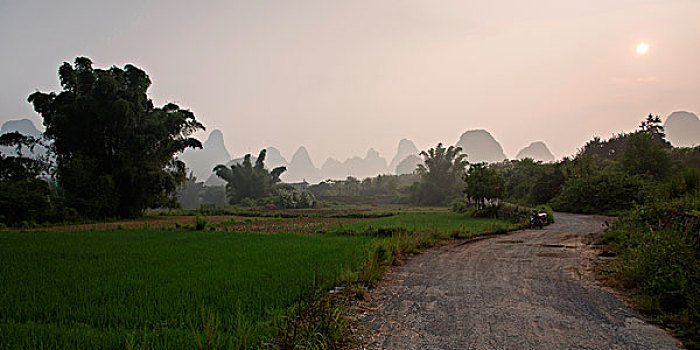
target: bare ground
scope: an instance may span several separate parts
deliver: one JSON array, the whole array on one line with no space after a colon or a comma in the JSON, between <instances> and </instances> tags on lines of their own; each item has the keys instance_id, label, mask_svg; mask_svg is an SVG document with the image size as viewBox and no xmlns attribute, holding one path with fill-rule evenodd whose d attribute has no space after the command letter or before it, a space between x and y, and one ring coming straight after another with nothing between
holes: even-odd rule
<instances>
[{"instance_id":1,"label":"bare ground","mask_svg":"<svg viewBox=\"0 0 700 350\"><path fill-rule=\"evenodd\" d=\"M592 236L603 232L605 217L557 213L556 223L541 230L524 230L471 243L457 243L433 249L409 259L405 265L392 269L359 307L367 348L376 349L680 349L680 343L660 328L645 323L642 317L609 292L595 284L591 272L594 255L586 244Z\"/></svg>"}]
</instances>

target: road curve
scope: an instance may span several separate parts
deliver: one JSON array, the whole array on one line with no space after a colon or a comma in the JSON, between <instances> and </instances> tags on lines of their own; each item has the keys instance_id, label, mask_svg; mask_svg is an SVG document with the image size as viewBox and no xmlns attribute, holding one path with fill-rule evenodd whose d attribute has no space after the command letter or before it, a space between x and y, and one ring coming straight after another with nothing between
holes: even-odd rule
<instances>
[{"instance_id":1,"label":"road curve","mask_svg":"<svg viewBox=\"0 0 700 350\"><path fill-rule=\"evenodd\" d=\"M638 314L606 291L593 285L585 272L591 260L584 257L585 243L589 235L602 233L604 217L556 213L556 223L541 230L524 230L467 244L455 244L433 249L412 258L405 265L392 269L370 294L360 313L369 349L649 349L681 349L680 343L660 328L645 323Z\"/></svg>"}]
</instances>

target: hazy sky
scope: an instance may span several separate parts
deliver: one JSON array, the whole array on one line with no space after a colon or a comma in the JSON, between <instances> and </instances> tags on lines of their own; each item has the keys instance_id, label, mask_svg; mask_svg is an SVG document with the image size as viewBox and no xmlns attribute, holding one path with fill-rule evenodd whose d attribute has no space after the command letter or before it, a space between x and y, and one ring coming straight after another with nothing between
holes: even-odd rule
<instances>
[{"instance_id":1,"label":"hazy sky","mask_svg":"<svg viewBox=\"0 0 700 350\"><path fill-rule=\"evenodd\" d=\"M288 160L299 145L306 145L317 167L330 155L341 160L354 155L362 155L372 146L390 161L400 138L413 139L421 150L442 142L453 145L464 130L487 128L502 145L510 158L532 141L544 140L557 157L573 153L594 135L605 137L620 131L629 131L650 112L664 117L676 110L700 111L700 0L559 0L337 1L319 0L271 1L63 1L0 0L0 124L8 119L29 118L40 124L40 118L25 100L31 92L58 90L57 70L60 64L81 55L90 57L99 69L131 63L147 71L153 83L149 93L158 106L170 101L191 109L208 130L222 129L230 153L237 155L275 145ZM648 54L639 56L634 49L641 41L649 44Z\"/></svg>"}]
</instances>

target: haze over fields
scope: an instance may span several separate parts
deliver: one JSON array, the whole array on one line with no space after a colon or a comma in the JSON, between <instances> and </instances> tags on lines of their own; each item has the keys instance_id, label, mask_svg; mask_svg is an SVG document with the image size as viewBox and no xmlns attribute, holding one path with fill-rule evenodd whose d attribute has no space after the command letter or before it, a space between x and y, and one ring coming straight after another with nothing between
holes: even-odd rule
<instances>
[{"instance_id":1,"label":"haze over fields","mask_svg":"<svg viewBox=\"0 0 700 350\"><path fill-rule=\"evenodd\" d=\"M271 169L283 165L289 170L280 177L285 182L305 182L314 183L328 179L341 180L351 176L361 179L382 174L410 174L415 170L417 165L422 163L419 149L412 140L404 138L399 141L391 162L387 163L387 158L378 153L374 148L370 148L364 156L353 156L342 161L329 157L320 165L314 163L313 158L305 146L300 146L288 161L277 148L270 146L266 147L266 168ZM507 159L517 159L530 158L537 161L552 162L555 158L544 141L535 141L524 147L515 155L510 157L504 154L501 144L487 130L468 130L461 135L456 145L462 147L470 162L497 162ZM226 183L212 173L212 169L219 164L229 165L243 162L243 155L231 156L224 141L225 137L221 130L215 129L210 132L201 149L188 149L180 157L199 181L205 181L210 185ZM691 147L700 145L700 119L692 112L678 111L670 114L665 120L666 138L675 147ZM41 133L30 119L9 120L1 125L0 134L17 131L37 138ZM15 153L14 149L7 147L0 147L0 152L7 154ZM42 155L45 151L40 145L35 151ZM254 151L253 158L259 153Z\"/></svg>"},{"instance_id":2,"label":"haze over fields","mask_svg":"<svg viewBox=\"0 0 700 350\"><path fill-rule=\"evenodd\" d=\"M665 117L675 110L700 111L700 26L698 20L700 2L692 0L491 1L393 2L357 1L340 3L319 0L224 2L149 1L89 2L70 0L58 2L32 1L0 1L0 58L0 122L28 118L38 126L42 121L25 100L32 91L59 91L57 69L63 61L72 62L76 56L88 56L99 69L131 63L147 72L154 83L148 93L159 106L170 100L192 111L208 130L196 135L204 143L212 130L220 129L229 154L235 158L274 145L289 162L302 145L315 167L346 171L337 164L356 157L383 158L392 173L398 164L392 161L399 139L408 138L420 149L454 143L464 131L487 129L510 159L531 142L543 141L556 159L572 154L592 136L607 137L630 128L651 113ZM643 42L645 50L636 50Z\"/></svg>"}]
</instances>

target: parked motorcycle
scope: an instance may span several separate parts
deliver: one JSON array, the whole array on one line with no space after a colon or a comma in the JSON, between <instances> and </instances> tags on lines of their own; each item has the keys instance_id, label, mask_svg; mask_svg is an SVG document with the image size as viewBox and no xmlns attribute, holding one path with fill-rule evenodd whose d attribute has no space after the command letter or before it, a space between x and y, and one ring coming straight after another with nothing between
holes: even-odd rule
<instances>
[{"instance_id":1,"label":"parked motorcycle","mask_svg":"<svg viewBox=\"0 0 700 350\"><path fill-rule=\"evenodd\" d=\"M542 213L537 211L538 210L533 210L529 220L529 227L532 228L538 227L540 229L547 224L548 220L548 214L543 212Z\"/></svg>"}]
</instances>

